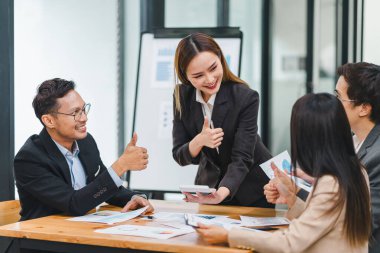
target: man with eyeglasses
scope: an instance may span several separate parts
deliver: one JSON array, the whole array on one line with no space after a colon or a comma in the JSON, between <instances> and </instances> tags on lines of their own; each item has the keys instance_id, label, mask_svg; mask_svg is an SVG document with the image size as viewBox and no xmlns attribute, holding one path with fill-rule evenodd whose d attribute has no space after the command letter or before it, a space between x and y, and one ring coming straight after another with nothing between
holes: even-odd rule
<instances>
[{"instance_id":1,"label":"man with eyeglasses","mask_svg":"<svg viewBox=\"0 0 380 253\"><path fill-rule=\"evenodd\" d=\"M370 184L372 223L372 237L369 242L369 253L380 253L380 151L380 66L363 62L358 63L349 63L339 67L337 72L339 77L334 91L336 96L342 103L347 115L353 135L354 146L358 157L366 168L369 178ZM269 203L276 203L278 199L286 203L289 201L295 201L296 195L305 201L308 195L301 189L297 189L288 177L281 175L278 178L264 186L264 192Z\"/></svg>"},{"instance_id":2,"label":"man with eyeglasses","mask_svg":"<svg viewBox=\"0 0 380 253\"><path fill-rule=\"evenodd\" d=\"M34 98L33 103L35 114L44 127L40 134L31 136L16 155L14 162L14 168L16 183L19 194L21 206L21 221L61 213L75 216L83 215L103 202L123 207L122 211L148 206L147 212L153 211L153 208L144 196L128 190L122 186L123 182L120 177L128 170L141 170L146 168L148 163L147 149L136 146L137 138L136 133L122 155L108 168L102 162L96 142L87 131L86 125L91 104L86 104L75 88L74 82L56 78L43 82L38 88L37 94Z\"/></svg>"},{"instance_id":3,"label":"man with eyeglasses","mask_svg":"<svg viewBox=\"0 0 380 253\"><path fill-rule=\"evenodd\" d=\"M353 138L356 152L358 157L366 168L369 177L370 185L372 220L372 237L369 243L369 253L380 252L380 151L380 66L373 64L363 62L357 63L346 64L338 68L338 73L339 77L335 91L338 99L341 100L349 120L350 126L354 134Z\"/></svg>"}]
</instances>

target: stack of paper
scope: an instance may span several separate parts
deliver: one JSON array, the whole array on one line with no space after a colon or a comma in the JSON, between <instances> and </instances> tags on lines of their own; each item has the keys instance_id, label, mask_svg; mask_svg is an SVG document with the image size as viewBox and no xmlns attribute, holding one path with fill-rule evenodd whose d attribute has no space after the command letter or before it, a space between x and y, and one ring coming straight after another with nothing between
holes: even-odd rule
<instances>
[{"instance_id":1,"label":"stack of paper","mask_svg":"<svg viewBox=\"0 0 380 253\"><path fill-rule=\"evenodd\" d=\"M121 225L117 226L104 229L95 230L95 232L109 234L114 234L134 236L145 237L159 239L168 239L173 237L190 233L195 231L192 229L188 229L184 228L180 229L170 228L155 227L149 226L127 225Z\"/></svg>"},{"instance_id":2,"label":"stack of paper","mask_svg":"<svg viewBox=\"0 0 380 253\"><path fill-rule=\"evenodd\" d=\"M67 220L73 221L90 222L101 223L112 224L129 220L134 218L142 214L148 207L144 207L136 210L123 213L121 212L105 210L106 211L101 211L82 216L71 218Z\"/></svg>"},{"instance_id":3,"label":"stack of paper","mask_svg":"<svg viewBox=\"0 0 380 253\"><path fill-rule=\"evenodd\" d=\"M256 217L240 216L241 220L241 224L242 226L251 227L257 227L274 226L289 225L290 223L291 222L287 219L283 217Z\"/></svg>"}]
</instances>

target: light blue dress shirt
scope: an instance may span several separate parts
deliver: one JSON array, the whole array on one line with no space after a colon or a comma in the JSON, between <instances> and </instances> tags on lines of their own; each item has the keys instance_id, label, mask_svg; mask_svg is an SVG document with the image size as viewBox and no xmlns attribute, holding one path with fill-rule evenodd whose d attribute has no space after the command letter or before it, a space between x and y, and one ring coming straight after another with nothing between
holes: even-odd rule
<instances>
[{"instance_id":1,"label":"light blue dress shirt","mask_svg":"<svg viewBox=\"0 0 380 253\"><path fill-rule=\"evenodd\" d=\"M86 186L86 177L87 179L86 173L80 160L78 155L80 151L76 141L74 142L73 147L73 152L70 151L58 143L53 140L62 154L65 158L67 162L70 171L72 186L74 190L78 190ZM123 182L120 178L112 168L113 167L109 167L108 170L107 170L117 187L121 186Z\"/></svg>"}]
</instances>

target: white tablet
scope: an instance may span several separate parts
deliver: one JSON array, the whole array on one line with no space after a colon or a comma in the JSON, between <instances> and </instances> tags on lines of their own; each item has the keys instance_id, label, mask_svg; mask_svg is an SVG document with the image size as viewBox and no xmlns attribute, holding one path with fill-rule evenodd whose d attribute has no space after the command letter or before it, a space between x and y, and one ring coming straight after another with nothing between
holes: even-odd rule
<instances>
[{"instance_id":1,"label":"white tablet","mask_svg":"<svg viewBox=\"0 0 380 253\"><path fill-rule=\"evenodd\" d=\"M189 192L193 193L197 192L202 193L214 193L216 190L214 188L210 188L206 185L180 185L179 188L181 191L182 192Z\"/></svg>"}]
</instances>

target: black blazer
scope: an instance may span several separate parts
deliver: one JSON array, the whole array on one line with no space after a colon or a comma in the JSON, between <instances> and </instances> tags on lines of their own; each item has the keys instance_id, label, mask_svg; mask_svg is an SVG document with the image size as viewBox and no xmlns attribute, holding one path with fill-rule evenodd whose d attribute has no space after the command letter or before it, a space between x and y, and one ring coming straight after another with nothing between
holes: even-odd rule
<instances>
[{"instance_id":1,"label":"black blazer","mask_svg":"<svg viewBox=\"0 0 380 253\"><path fill-rule=\"evenodd\" d=\"M131 198L135 193L128 190L123 187L118 188L115 184L103 163L102 163L96 143L92 136L89 133L85 139L77 141L80 150L79 157L85 170L87 177L87 185L79 190L73 190L69 168L65 158L51 138L46 129L43 129L39 135L34 135L30 137L16 155L14 162L14 169L15 177L21 204L21 220L31 219L60 213L64 213L76 216L84 214L98 205L105 201L110 204L120 206L124 206Z\"/></svg>"},{"instance_id":2,"label":"black blazer","mask_svg":"<svg viewBox=\"0 0 380 253\"><path fill-rule=\"evenodd\" d=\"M197 157L192 158L189 151L189 143L195 136L201 132L204 119L200 102L196 102L196 89L190 85L180 85L180 97L182 112L181 117L174 107L173 136L173 158L182 166L190 164L199 164L198 171L194 183L218 188L222 186L227 187L230 191L230 196L226 198L223 204L229 204L249 206L269 206L265 199L263 192L263 186L270 180L258 165L271 158L271 154L263 144L258 134L257 119L259 103L259 94L243 84L229 83L222 83L216 97L213 109L212 118L215 128L222 128L224 132L224 138L219 148L219 155L215 149L204 147Z\"/></svg>"}]
</instances>

